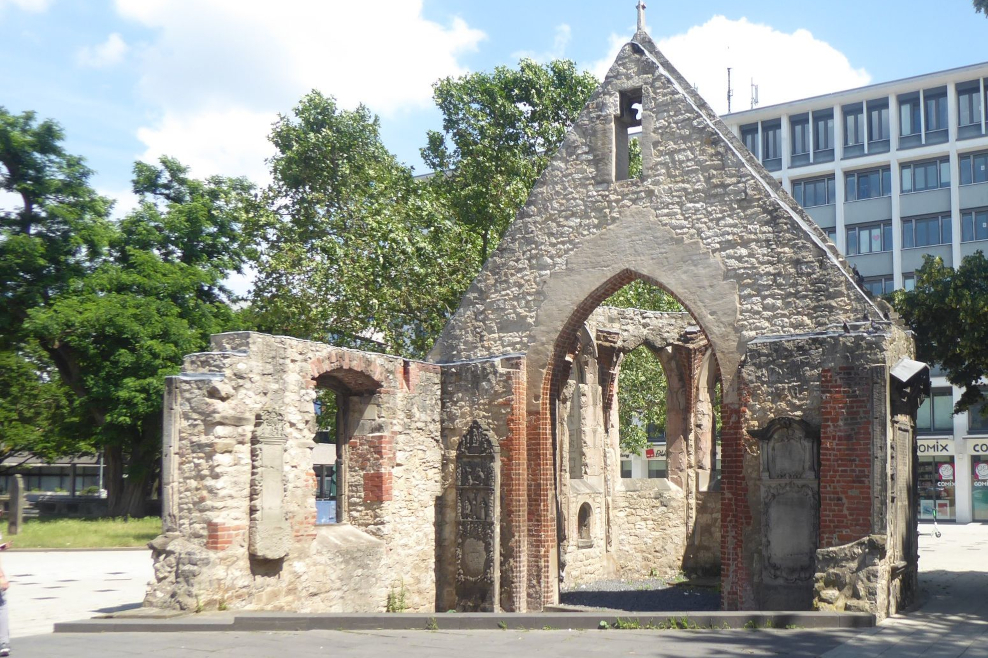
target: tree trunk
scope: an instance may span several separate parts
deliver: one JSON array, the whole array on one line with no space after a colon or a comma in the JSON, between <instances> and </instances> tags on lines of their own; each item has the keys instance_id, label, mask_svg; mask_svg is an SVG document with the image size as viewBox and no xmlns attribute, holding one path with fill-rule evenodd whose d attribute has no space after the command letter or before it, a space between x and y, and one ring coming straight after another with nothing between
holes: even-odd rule
<instances>
[{"instance_id":1,"label":"tree trunk","mask_svg":"<svg viewBox=\"0 0 988 658\"><path fill-rule=\"evenodd\" d=\"M160 418L146 418L142 424L142 433L133 438L129 455L125 455L122 446L107 447L106 456L109 476L107 482L109 514L115 517L125 516L142 517L146 514L146 506L158 469L158 448L160 441Z\"/></svg>"}]
</instances>

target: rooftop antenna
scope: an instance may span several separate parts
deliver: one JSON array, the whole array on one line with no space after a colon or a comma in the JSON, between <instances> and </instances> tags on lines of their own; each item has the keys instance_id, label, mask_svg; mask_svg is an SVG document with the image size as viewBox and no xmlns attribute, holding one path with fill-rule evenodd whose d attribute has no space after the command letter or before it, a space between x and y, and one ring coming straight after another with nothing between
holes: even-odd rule
<instances>
[{"instance_id":1,"label":"rooftop antenna","mask_svg":"<svg viewBox=\"0 0 988 658\"><path fill-rule=\"evenodd\" d=\"M731 100L733 95L733 91L731 85L731 67L727 67L727 113L731 113Z\"/></svg>"},{"instance_id":2,"label":"rooftop antenna","mask_svg":"<svg viewBox=\"0 0 988 658\"><path fill-rule=\"evenodd\" d=\"M758 104L758 85L754 84L752 77L751 82L751 109L754 109Z\"/></svg>"},{"instance_id":3,"label":"rooftop antenna","mask_svg":"<svg viewBox=\"0 0 988 658\"><path fill-rule=\"evenodd\" d=\"M645 14L646 4L641 0L636 4L637 12L637 31L641 32L645 30Z\"/></svg>"}]
</instances>

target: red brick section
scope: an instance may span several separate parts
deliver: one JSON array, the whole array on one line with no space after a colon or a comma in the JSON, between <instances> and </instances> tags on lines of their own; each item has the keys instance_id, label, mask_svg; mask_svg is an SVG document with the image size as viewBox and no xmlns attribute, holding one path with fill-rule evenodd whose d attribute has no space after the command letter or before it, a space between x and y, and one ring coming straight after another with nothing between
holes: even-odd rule
<instances>
[{"instance_id":1,"label":"red brick section","mask_svg":"<svg viewBox=\"0 0 988 658\"><path fill-rule=\"evenodd\" d=\"M869 369L842 366L836 369L824 369L821 374L821 416L820 481L820 547L825 548L847 544L867 536L871 532L872 422L872 387Z\"/></svg>"},{"instance_id":2,"label":"red brick section","mask_svg":"<svg viewBox=\"0 0 988 658\"><path fill-rule=\"evenodd\" d=\"M362 474L363 492L363 501L368 502L381 502L393 500L392 481L393 477L392 470L395 465L395 437L389 433L363 436L353 436L349 443L349 474Z\"/></svg>"},{"instance_id":3,"label":"red brick section","mask_svg":"<svg viewBox=\"0 0 988 658\"><path fill-rule=\"evenodd\" d=\"M744 417L747 411L742 404L729 404L725 402L721 406L721 442L722 448L721 465L721 574L722 608L726 610L745 610L753 605L750 574L744 559L744 533L751 526L752 516L748 498L748 484L744 475Z\"/></svg>"},{"instance_id":4,"label":"red brick section","mask_svg":"<svg viewBox=\"0 0 988 658\"><path fill-rule=\"evenodd\" d=\"M502 518L506 519L506 567L501 573L503 595L501 603L508 611L521 612L526 610L526 588L529 581L528 572L528 500L526 471L528 463L526 448L527 430L526 391L527 393L525 360L522 356L502 360L501 364L510 386L511 392L509 397L499 402L509 407L507 423L508 427L507 437L500 442L502 467L501 474Z\"/></svg>"},{"instance_id":5,"label":"red brick section","mask_svg":"<svg viewBox=\"0 0 988 658\"><path fill-rule=\"evenodd\" d=\"M243 535L247 528L247 525L230 525L219 522L211 521L207 523L207 537L206 548L210 550L221 551L229 547L235 540Z\"/></svg>"},{"instance_id":6,"label":"red brick section","mask_svg":"<svg viewBox=\"0 0 988 658\"><path fill-rule=\"evenodd\" d=\"M569 365L566 361L567 355L574 352L578 343L578 332L589 315L608 297L633 281L640 279L658 287L658 282L643 277L631 270L623 270L595 290L576 307L557 337L541 386L538 411L530 411L527 424L528 492L529 547L528 558L528 602L532 609L539 609L555 600L558 574L550 572L550 556L556 545L556 534L554 472L554 417L559 390L569 372Z\"/></svg>"}]
</instances>

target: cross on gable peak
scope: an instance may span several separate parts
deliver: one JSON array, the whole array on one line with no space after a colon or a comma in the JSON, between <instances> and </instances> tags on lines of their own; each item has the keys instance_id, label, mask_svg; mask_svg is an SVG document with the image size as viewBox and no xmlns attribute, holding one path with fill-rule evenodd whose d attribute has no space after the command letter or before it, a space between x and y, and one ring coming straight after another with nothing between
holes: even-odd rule
<instances>
[{"instance_id":1,"label":"cross on gable peak","mask_svg":"<svg viewBox=\"0 0 988 658\"><path fill-rule=\"evenodd\" d=\"M644 13L646 8L646 4L643 0L639 0L636 6L637 10L637 30L642 32L645 28L645 17Z\"/></svg>"}]
</instances>

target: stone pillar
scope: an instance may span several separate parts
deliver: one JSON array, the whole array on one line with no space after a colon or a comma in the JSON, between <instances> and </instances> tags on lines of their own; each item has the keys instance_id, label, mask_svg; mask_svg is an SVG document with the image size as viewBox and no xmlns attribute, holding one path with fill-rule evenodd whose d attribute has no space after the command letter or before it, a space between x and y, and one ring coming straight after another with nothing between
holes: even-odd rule
<instances>
[{"instance_id":1,"label":"stone pillar","mask_svg":"<svg viewBox=\"0 0 988 658\"><path fill-rule=\"evenodd\" d=\"M285 518L283 503L285 493L284 480L284 453L286 441L283 414L268 408L261 413L261 422L255 433L251 449L251 460L252 466L250 500L249 551L252 556L261 559L274 560L284 558L288 554L292 538L291 528Z\"/></svg>"},{"instance_id":2,"label":"stone pillar","mask_svg":"<svg viewBox=\"0 0 988 658\"><path fill-rule=\"evenodd\" d=\"M165 385L163 407L162 464L162 523L163 533L178 532L178 451L180 420L179 398L179 377L165 377Z\"/></svg>"},{"instance_id":3,"label":"stone pillar","mask_svg":"<svg viewBox=\"0 0 988 658\"><path fill-rule=\"evenodd\" d=\"M499 517L499 469L500 451L497 445L479 423L474 421L460 442L457 451L456 477L458 529L456 551L456 609L460 611L496 612L499 608Z\"/></svg>"},{"instance_id":4,"label":"stone pillar","mask_svg":"<svg viewBox=\"0 0 988 658\"><path fill-rule=\"evenodd\" d=\"M22 475L16 474L10 479L8 521L8 535L14 535L18 534L23 523L24 493Z\"/></svg>"}]
</instances>

